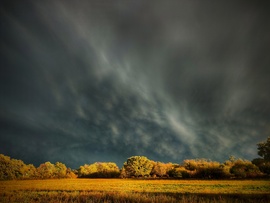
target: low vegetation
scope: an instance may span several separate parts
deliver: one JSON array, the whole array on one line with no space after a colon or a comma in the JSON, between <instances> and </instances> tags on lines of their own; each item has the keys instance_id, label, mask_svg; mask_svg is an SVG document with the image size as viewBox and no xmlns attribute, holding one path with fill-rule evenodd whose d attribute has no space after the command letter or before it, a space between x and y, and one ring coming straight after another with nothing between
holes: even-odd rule
<instances>
[{"instance_id":1,"label":"low vegetation","mask_svg":"<svg viewBox=\"0 0 270 203\"><path fill-rule=\"evenodd\" d=\"M164 180L156 179L152 180L134 179L63 179L55 180L32 180L2 181L0 192L0 202L76 202L116 202L120 203L125 202L269 202L270 198L270 181L248 180L243 181L235 180Z\"/></svg>"}]
</instances>

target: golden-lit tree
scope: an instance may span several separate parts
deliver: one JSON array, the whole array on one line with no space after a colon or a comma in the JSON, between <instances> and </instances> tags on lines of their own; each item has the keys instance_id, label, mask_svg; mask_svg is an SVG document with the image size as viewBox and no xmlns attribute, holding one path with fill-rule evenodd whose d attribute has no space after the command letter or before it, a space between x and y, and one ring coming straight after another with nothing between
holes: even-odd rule
<instances>
[{"instance_id":1,"label":"golden-lit tree","mask_svg":"<svg viewBox=\"0 0 270 203\"><path fill-rule=\"evenodd\" d=\"M55 169L54 164L53 164L49 162L47 162L40 164L40 165L37 169L38 177L42 179L47 179L54 178L55 176Z\"/></svg>"},{"instance_id":2,"label":"golden-lit tree","mask_svg":"<svg viewBox=\"0 0 270 203\"><path fill-rule=\"evenodd\" d=\"M169 176L168 173L173 167L173 164L171 163L156 162L152 161L153 167L152 166L151 176L156 177L167 177Z\"/></svg>"},{"instance_id":3,"label":"golden-lit tree","mask_svg":"<svg viewBox=\"0 0 270 203\"><path fill-rule=\"evenodd\" d=\"M78 170L78 177L85 178L85 177L94 178L112 178L119 177L120 173L120 171L118 167L115 163L111 162L96 162L94 163L89 165L85 164L84 166L80 166L80 167Z\"/></svg>"},{"instance_id":4,"label":"golden-lit tree","mask_svg":"<svg viewBox=\"0 0 270 203\"><path fill-rule=\"evenodd\" d=\"M19 179L31 179L35 178L36 174L36 169L32 164L26 165L23 161L15 159L11 159L11 158L2 154L0 154L0 180Z\"/></svg>"},{"instance_id":5,"label":"golden-lit tree","mask_svg":"<svg viewBox=\"0 0 270 203\"><path fill-rule=\"evenodd\" d=\"M152 172L153 165L152 161L150 161L147 157L143 156L133 156L129 158L128 158L126 162L124 163L123 168L126 174L124 175L127 177L141 177L150 176L151 170Z\"/></svg>"}]
</instances>

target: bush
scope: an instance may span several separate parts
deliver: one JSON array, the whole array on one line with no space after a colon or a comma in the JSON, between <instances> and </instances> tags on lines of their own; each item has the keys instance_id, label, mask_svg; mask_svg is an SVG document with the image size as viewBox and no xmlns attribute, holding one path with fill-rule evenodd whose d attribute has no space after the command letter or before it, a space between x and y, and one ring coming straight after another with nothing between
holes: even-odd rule
<instances>
[{"instance_id":1,"label":"bush","mask_svg":"<svg viewBox=\"0 0 270 203\"><path fill-rule=\"evenodd\" d=\"M223 165L218 162L208 160L204 159L193 159L191 160L185 160L184 162L184 166L186 170L190 171L188 174L192 177L202 179L218 179L227 178L228 176L225 169L224 170L224 165Z\"/></svg>"},{"instance_id":2,"label":"bush","mask_svg":"<svg viewBox=\"0 0 270 203\"><path fill-rule=\"evenodd\" d=\"M190 178L190 172L188 171L183 167L179 167L171 169L168 173L169 177L176 178Z\"/></svg>"},{"instance_id":3,"label":"bush","mask_svg":"<svg viewBox=\"0 0 270 203\"><path fill-rule=\"evenodd\" d=\"M234 175L237 178L256 178L262 176L262 174L258 167L250 162L251 161L237 160L237 162L236 160L230 170L230 173Z\"/></svg>"},{"instance_id":4,"label":"bush","mask_svg":"<svg viewBox=\"0 0 270 203\"><path fill-rule=\"evenodd\" d=\"M85 164L84 166L80 166L80 167L78 170L78 177L83 178L115 178L119 177L120 173L118 166L114 163L110 162L97 162L89 165Z\"/></svg>"}]
</instances>

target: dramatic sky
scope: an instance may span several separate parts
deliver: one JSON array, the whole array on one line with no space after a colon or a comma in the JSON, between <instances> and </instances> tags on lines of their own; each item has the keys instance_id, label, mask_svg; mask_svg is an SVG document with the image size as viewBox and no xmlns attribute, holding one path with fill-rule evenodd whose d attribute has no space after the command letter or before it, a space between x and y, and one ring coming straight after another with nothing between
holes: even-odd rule
<instances>
[{"instance_id":1,"label":"dramatic sky","mask_svg":"<svg viewBox=\"0 0 270 203\"><path fill-rule=\"evenodd\" d=\"M73 168L99 161L109 161L116 162L120 168L129 156L142 155L157 161L181 163L184 159L205 158L222 162L231 155L251 160L257 157L257 143L265 140L270 134L270 23L269 3L265 1L213 1L182 0L176 1L114 0L76 1L31 1L1 1L0 10L0 52L1 69L0 76L0 153L37 165L46 161L54 162L59 161Z\"/></svg>"}]
</instances>

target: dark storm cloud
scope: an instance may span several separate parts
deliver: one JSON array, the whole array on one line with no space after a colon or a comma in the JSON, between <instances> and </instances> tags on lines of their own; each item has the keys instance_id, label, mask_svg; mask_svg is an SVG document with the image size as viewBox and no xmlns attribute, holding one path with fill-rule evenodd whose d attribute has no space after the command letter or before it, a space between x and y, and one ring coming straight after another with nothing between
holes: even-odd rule
<instances>
[{"instance_id":1,"label":"dark storm cloud","mask_svg":"<svg viewBox=\"0 0 270 203\"><path fill-rule=\"evenodd\" d=\"M131 155L145 155L152 159L163 161L181 161L187 158L204 157L222 161L230 155L251 159L256 157L256 143L265 139L269 135L270 109L270 97L268 91L270 75L268 52L270 37L268 5L255 3L250 1L237 2L183 1L159 2L131 1L81 1L77 3L70 1L27 1L23 3L2 3L1 14L1 73L0 152L37 164L48 160L52 162L61 161L72 167L96 161L114 161L120 165Z\"/></svg>"}]
</instances>

